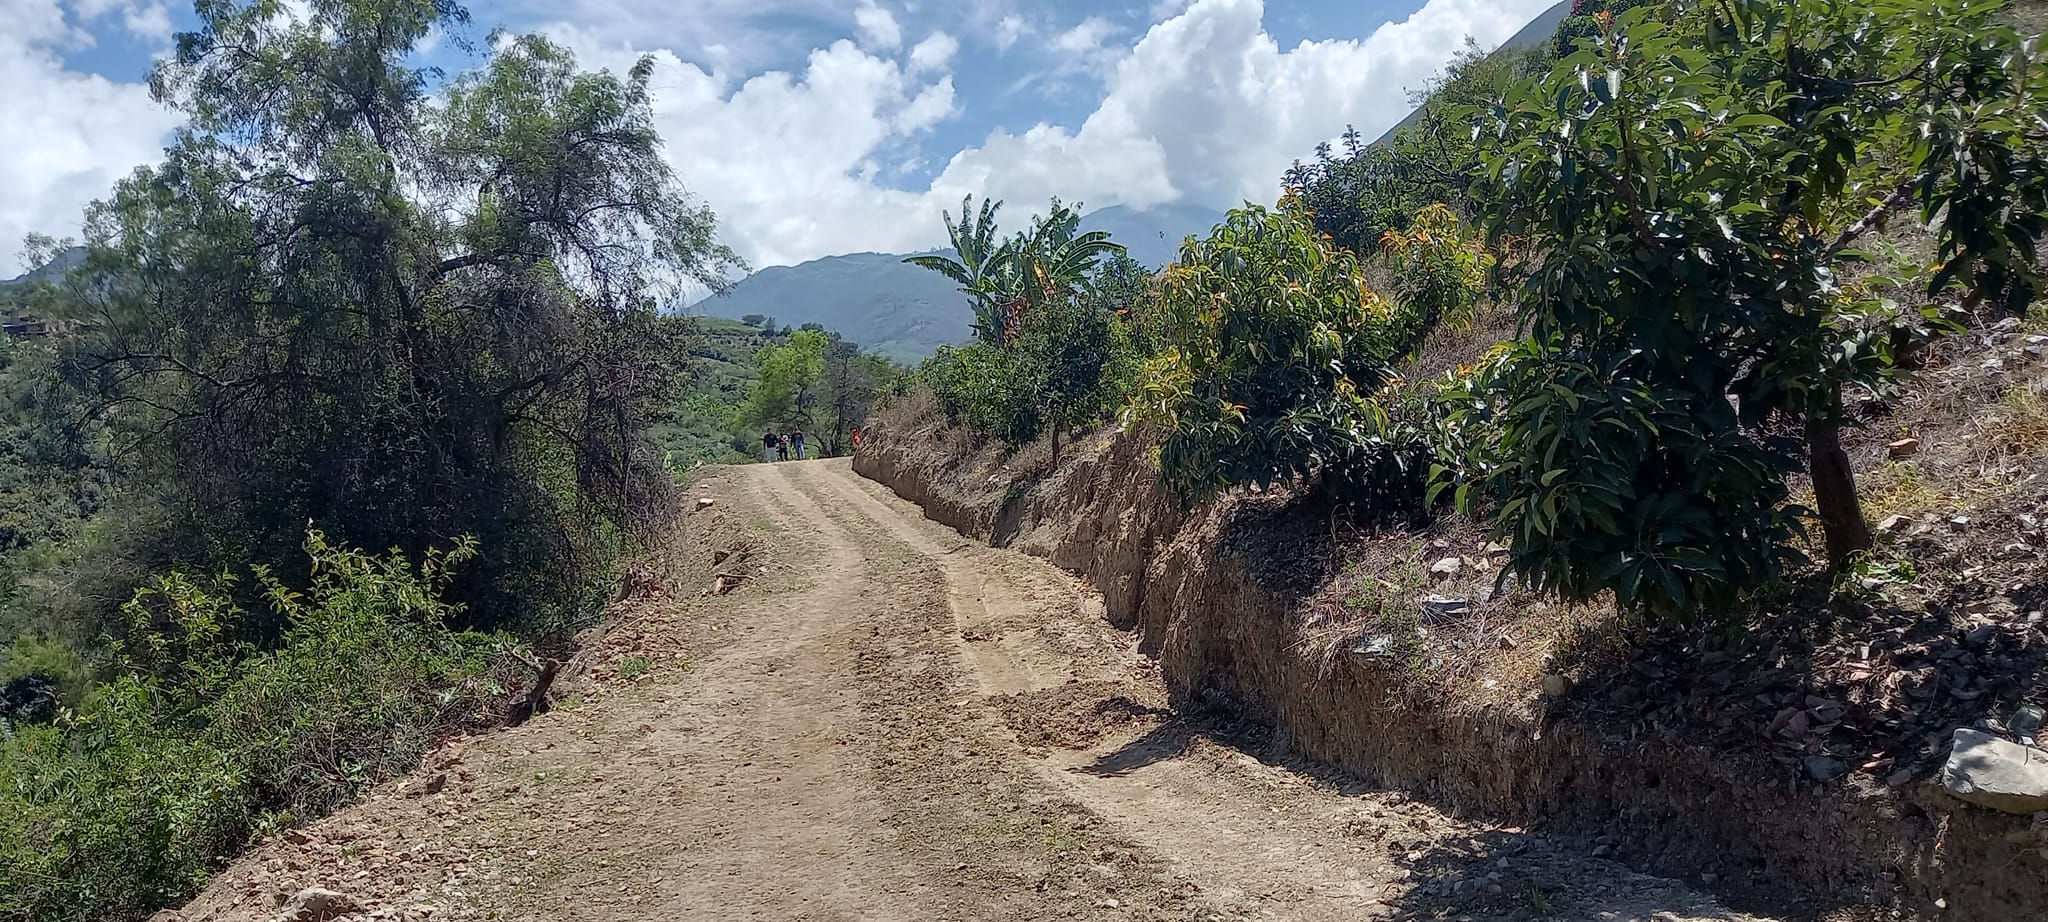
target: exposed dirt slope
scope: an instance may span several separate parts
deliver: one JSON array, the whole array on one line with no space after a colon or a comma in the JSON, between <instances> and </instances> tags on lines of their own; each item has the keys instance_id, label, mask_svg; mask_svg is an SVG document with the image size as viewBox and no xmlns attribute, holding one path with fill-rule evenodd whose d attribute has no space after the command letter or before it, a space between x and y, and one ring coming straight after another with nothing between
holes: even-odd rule
<instances>
[{"instance_id":1,"label":"exposed dirt slope","mask_svg":"<svg viewBox=\"0 0 2048 922\"><path fill-rule=\"evenodd\" d=\"M669 595L602 636L578 697L521 728L447 746L418 774L357 807L267 844L228 870L180 915L189 920L273 920L292 893L314 885L342 893L361 909L345 918L615 920L638 919L1745 919L1672 882L1638 875L1594 855L1598 844L1472 822L1360 783L1265 759L1265 740L1240 728L1169 715L1156 665L1102 617L1102 599L1046 562L967 541L836 461L754 466L720 473L697 489L718 504L691 517L693 532L718 537L687 570L727 573L735 592ZM712 551L742 551L712 567Z\"/></svg>"},{"instance_id":2,"label":"exposed dirt slope","mask_svg":"<svg viewBox=\"0 0 2048 922\"><path fill-rule=\"evenodd\" d=\"M1852 442L1875 521L1903 513L1888 527L1862 610L1833 612L1823 574L1812 585L1820 601L1779 599L1747 622L1750 632L1679 632L1647 649L1626 649L1600 612L1495 589L1501 561L1475 524L1449 515L1420 528L1351 528L1283 495L1241 496L1191 509L1159 489L1147 433L1107 431L1077 438L1056 467L1041 446L979 445L918 394L889 406L869 428L855 468L922 506L928 517L1074 571L1103 592L1109 621L1135 630L1177 706L1213 705L1283 732L1291 749L1441 805L1606 838L1618 859L1640 870L1695 881L1741 906L1802 913L1989 919L2031 917L2048 896L2048 824L1969 806L1944 792L1937 774L1956 726L1992 727L2022 701L2048 702L2043 670L2048 530L2048 333L2007 320L1944 343L1904 393L1858 406L1867 425ZM1920 440L1904 461L1890 443L1905 435Z\"/></svg>"}]
</instances>

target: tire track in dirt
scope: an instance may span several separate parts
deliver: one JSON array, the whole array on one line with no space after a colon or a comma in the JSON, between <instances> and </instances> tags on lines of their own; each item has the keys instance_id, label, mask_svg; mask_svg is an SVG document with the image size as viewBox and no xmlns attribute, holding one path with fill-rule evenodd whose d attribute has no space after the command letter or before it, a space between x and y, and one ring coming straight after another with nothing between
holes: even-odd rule
<instances>
[{"instance_id":1,"label":"tire track in dirt","mask_svg":"<svg viewBox=\"0 0 2048 922\"><path fill-rule=\"evenodd\" d=\"M1641 875L1536 837L1530 844L1457 820L1396 795L1346 796L1314 780L1217 744L1184 724L1171 721L1094 746L1020 755L1047 782L1201 886L1209 901L1231 912L1318 922L1367 918L1553 918L1739 920L1753 917L1729 912L1673 882ZM1134 685L1158 684L1156 672L1137 664L1070 655L1077 645L1048 642L1049 632L1096 635L1080 648L1121 650L1131 645L1101 618L1099 607L1079 603L1089 593L1074 577L1042 561L980 545L923 518L921 510L855 474L842 462L815 462L796 468L789 479L811 494L825 514L869 522L890 539L940 563L948 604L956 616L955 649L982 677L980 685L989 697L1054 689L1085 674ZM1503 915L1472 904L1531 877L1530 897ZM1518 858L1531 872L1510 878ZM1463 857L1463 862L1423 860L1446 855Z\"/></svg>"},{"instance_id":2,"label":"tire track in dirt","mask_svg":"<svg viewBox=\"0 0 2048 922\"><path fill-rule=\"evenodd\" d=\"M1470 824L1382 791L1343 796L1322 780L1256 759L1257 747L1220 742L1214 727L1164 714L1157 668L1102 618L1098 600L1072 576L1036 559L964 540L837 462L797 462L719 470L692 489L716 501L683 529L747 547L753 575L731 594L675 595L623 617L595 641L608 664L578 696L519 728L450 744L412 778L387 786L363 803L266 843L219 876L174 922L274 922L284 897L311 885L352 894L366 911L334 920L621 922L646 919L892 920L1553 919L1736 920L1677 888L1583 856L1583 847ZM1479 894L1529 880L1551 899L1537 916ZM688 552L707 562L718 545L697 541ZM643 656L633 676L618 664Z\"/></svg>"}]
</instances>

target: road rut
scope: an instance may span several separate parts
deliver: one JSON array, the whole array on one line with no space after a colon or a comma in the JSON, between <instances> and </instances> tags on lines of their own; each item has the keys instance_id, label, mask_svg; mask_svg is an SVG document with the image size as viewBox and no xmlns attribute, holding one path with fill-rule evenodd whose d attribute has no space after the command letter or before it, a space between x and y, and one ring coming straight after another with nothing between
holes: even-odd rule
<instances>
[{"instance_id":1,"label":"road rut","mask_svg":"<svg viewBox=\"0 0 2048 922\"><path fill-rule=\"evenodd\" d=\"M1217 716L1170 713L1155 665L1103 618L1100 599L1072 576L1034 558L987 547L924 519L918 510L836 460L752 465L717 472L693 489L765 564L732 595L679 595L608 629L602 643L617 648L583 694L521 728L451 745L413 778L239 860L182 913L187 920L273 919L288 894L315 884L351 895L369 917L389 919L1218 920L1487 919L1752 920L1677 882L1639 875L1595 855L1596 844L1464 818L1289 758L1264 732Z\"/></svg>"}]
</instances>

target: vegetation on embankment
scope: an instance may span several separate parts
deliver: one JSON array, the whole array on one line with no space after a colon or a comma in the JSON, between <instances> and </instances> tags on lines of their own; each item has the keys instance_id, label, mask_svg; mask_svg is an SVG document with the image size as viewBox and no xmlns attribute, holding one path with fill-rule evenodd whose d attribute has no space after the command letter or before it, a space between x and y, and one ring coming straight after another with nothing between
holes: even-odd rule
<instances>
[{"instance_id":1,"label":"vegetation on embankment","mask_svg":"<svg viewBox=\"0 0 2048 922\"><path fill-rule=\"evenodd\" d=\"M189 122L158 164L139 169L89 210L81 260L0 291L0 299L58 323L22 331L0 359L0 636L0 920L137 919L188 894L254 838L307 820L410 768L437 738L522 718L575 632L602 614L629 563L676 505L652 430L670 417L701 333L663 309L691 286L716 285L740 264L666 164L650 113L648 64L622 74L582 72L568 51L531 35L481 43L479 68L447 77L415 67L421 42L470 35L461 7L427 0L316 0L287 16L271 1L207 3L150 81L157 98ZM80 252L39 240L42 257Z\"/></svg>"},{"instance_id":2,"label":"vegetation on embankment","mask_svg":"<svg viewBox=\"0 0 2048 922\"><path fill-rule=\"evenodd\" d=\"M807 433L807 447L814 456L839 456L851 449L852 432L861 425L879 397L900 392L907 372L900 366L816 325L777 328L773 317L751 315L737 321L705 316L690 317L689 362L681 392L669 417L655 426L652 434L670 470L679 474L704 463L743 463L761 459L763 431Z\"/></svg>"},{"instance_id":3,"label":"vegetation on embankment","mask_svg":"<svg viewBox=\"0 0 2048 922\"><path fill-rule=\"evenodd\" d=\"M1130 351L1092 391L1097 411L1048 425L1035 402L1010 400L1020 369L1053 367L1027 335L1082 299L1078 285L964 285L997 329L974 360L927 367L928 395L897 404L856 465L968 531L1039 548L1098 581L1115 616L1140 627L1190 700L1210 690L1281 726L1314 755L1493 810L1617 828L1638 861L1673 872L1720 860L1741 886L1933 910L1939 900L1996 918L2048 895L2048 867L2026 822L1968 807L1928 786L1959 726L2024 736L2026 707L2047 700L2041 477L2044 331L2029 315L2043 278L2033 242L2048 225L2048 84L2032 79L2048 62L1994 3L1587 2L1554 49L1462 59L1419 118L1383 148L1352 147L1290 171L1278 206L1240 208L1104 317ZM1062 465L1050 435L1084 432L1121 415L1132 428ZM1776 791L1762 811L1725 810ZM1612 737L1650 746L1639 759Z\"/></svg>"},{"instance_id":4,"label":"vegetation on embankment","mask_svg":"<svg viewBox=\"0 0 2048 922\"><path fill-rule=\"evenodd\" d=\"M1046 440L1012 449L951 424L929 395L914 393L879 412L854 468L920 504L934 520L1077 571L1103 593L1109 619L1136 632L1183 707L1216 707L1272 725L1294 749L1367 778L1510 823L1539 822L1600 838L1630 865L1699 882L1741 904L1941 915L2020 917L2048 890L2048 864L2028 820L1970 807L1943 792L1937 770L1951 728L1998 720L2039 681L2044 644L2024 605L2041 606L2043 532L2025 520L2048 521L2048 484L2029 476L2048 440L1988 452L1975 433L2011 431L2021 417L1982 395L2048 390L2048 362L2027 353L2028 333L1987 333L1950 344L1928 370L1930 382L1881 410L1883 422L1851 439L1858 468L1890 480L1908 468L1924 479L1904 512L1913 523L1883 537L1888 563L1835 592L1825 575L1786 588L1705 629L1640 632L1607 607L1561 605L1524 590L1496 591L1503 558L1475 521L1452 515L1409 526L1332 527L1320 498L1288 487L1192 507L1157 481L1156 432L1111 428L1079 437L1055 466ZM1903 428L1929 446L1909 462L1888 461L1887 444ZM2017 543L2033 549L2031 561L2001 550ZM1994 375L1982 369L1995 356L2008 364Z\"/></svg>"}]
</instances>

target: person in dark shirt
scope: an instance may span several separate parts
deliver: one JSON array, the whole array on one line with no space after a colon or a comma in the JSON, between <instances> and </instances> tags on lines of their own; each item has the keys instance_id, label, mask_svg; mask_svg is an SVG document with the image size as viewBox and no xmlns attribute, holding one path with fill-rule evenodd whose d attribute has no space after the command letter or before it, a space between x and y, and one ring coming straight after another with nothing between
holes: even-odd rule
<instances>
[{"instance_id":1,"label":"person in dark shirt","mask_svg":"<svg viewBox=\"0 0 2048 922\"><path fill-rule=\"evenodd\" d=\"M801 430L795 430L791 437L796 459L799 460L805 460L806 456L805 452L806 450L805 437Z\"/></svg>"},{"instance_id":2,"label":"person in dark shirt","mask_svg":"<svg viewBox=\"0 0 2048 922\"><path fill-rule=\"evenodd\" d=\"M775 460L775 452L780 438L771 431L764 434L762 441L764 446L763 461L768 462Z\"/></svg>"}]
</instances>

